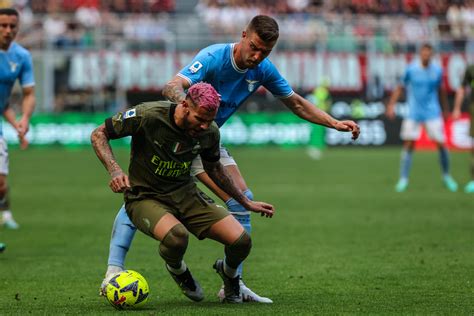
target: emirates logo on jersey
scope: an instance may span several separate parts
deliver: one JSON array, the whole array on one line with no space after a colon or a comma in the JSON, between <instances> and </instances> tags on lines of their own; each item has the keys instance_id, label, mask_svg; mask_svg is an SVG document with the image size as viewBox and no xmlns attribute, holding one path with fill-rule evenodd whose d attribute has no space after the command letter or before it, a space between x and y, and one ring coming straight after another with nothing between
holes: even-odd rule
<instances>
[{"instance_id":1,"label":"emirates logo on jersey","mask_svg":"<svg viewBox=\"0 0 474 316\"><path fill-rule=\"evenodd\" d=\"M249 92L253 92L255 89L256 83L260 82L257 80L252 80L246 79L246 81L248 84L248 90Z\"/></svg>"}]
</instances>

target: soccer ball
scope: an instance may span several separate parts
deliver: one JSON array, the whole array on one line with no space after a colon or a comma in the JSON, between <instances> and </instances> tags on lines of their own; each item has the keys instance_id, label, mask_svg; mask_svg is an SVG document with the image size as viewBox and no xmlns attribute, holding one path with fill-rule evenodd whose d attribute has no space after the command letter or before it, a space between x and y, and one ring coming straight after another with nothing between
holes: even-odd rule
<instances>
[{"instance_id":1,"label":"soccer ball","mask_svg":"<svg viewBox=\"0 0 474 316\"><path fill-rule=\"evenodd\" d=\"M143 276L137 272L132 270L124 270L114 275L106 285L106 295L107 299L112 306L120 310L134 308L142 306L146 303L149 293L149 288L147 282Z\"/></svg>"}]
</instances>

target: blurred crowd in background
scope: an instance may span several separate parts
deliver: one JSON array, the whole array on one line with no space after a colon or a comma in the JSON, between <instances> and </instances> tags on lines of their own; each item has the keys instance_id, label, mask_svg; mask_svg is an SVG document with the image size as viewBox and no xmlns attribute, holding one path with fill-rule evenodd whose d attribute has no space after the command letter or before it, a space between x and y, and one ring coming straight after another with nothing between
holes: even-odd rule
<instances>
[{"instance_id":1,"label":"blurred crowd in background","mask_svg":"<svg viewBox=\"0 0 474 316\"><path fill-rule=\"evenodd\" d=\"M251 18L258 14L268 14L277 18L280 26L280 37L276 50L285 52L350 53L362 54L385 53L415 53L421 43L430 42L438 52L451 53L456 52L467 53L474 51L474 0L464 1L430 0L223 0L0 0L0 7L15 7L21 12L21 27L17 39L22 45L31 50L35 59L35 72L41 76L39 89L45 101L37 109L45 111L116 109L129 102L130 91L119 91L115 85L105 85L104 89L77 89L69 85L71 56L78 52L164 52L176 56L183 52L195 52L209 44L238 41L242 30ZM369 79L367 84L374 86L373 82L381 81ZM159 95L159 91L152 91L153 98Z\"/></svg>"},{"instance_id":2,"label":"blurred crowd in background","mask_svg":"<svg viewBox=\"0 0 474 316\"><path fill-rule=\"evenodd\" d=\"M176 24L182 24L182 28L201 37L212 35L217 40L227 41L229 37L236 39L242 28L249 19L259 13L278 16L281 23L282 38L290 37L294 43L287 48L291 49L301 47L322 47L331 50L351 50L358 49L357 40L376 37L381 43L380 48L386 51L398 43L415 42L433 39L466 39L474 35L474 1L420 0L259 0L67 0L2 0L0 6L14 6L22 12L22 41L28 48L40 48L50 44L57 48L81 47L85 48L108 43L120 40L159 42L168 40L181 30ZM191 15L184 19L182 15Z\"/></svg>"}]
</instances>

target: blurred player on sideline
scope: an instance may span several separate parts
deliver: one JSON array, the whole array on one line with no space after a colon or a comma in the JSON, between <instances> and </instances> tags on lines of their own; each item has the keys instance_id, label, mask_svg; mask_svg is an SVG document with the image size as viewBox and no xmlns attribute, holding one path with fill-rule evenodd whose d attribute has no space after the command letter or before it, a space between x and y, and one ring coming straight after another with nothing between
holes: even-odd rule
<instances>
[{"instance_id":1,"label":"blurred player on sideline","mask_svg":"<svg viewBox=\"0 0 474 316\"><path fill-rule=\"evenodd\" d=\"M217 44L209 46L200 51L189 64L180 71L164 88L163 95L173 102L180 103L185 97L185 90L192 85L202 81L210 83L221 96L221 103L215 120L218 126L222 126L235 111L243 104L245 100L261 86L267 89L284 103L293 113L310 122L345 132L351 132L353 139L357 138L360 132L357 124L352 121L339 121L319 109L304 98L293 91L289 84L279 73L275 66L267 58L277 42L279 35L279 28L277 22L269 16L260 15L253 18L242 35L238 43ZM123 269L126 255L136 230L122 207L115 220L111 241L107 272L104 282L113 274ZM250 220L250 212L215 184L206 173L198 156L193 162L191 173L195 176L225 202L229 210L249 233L251 229ZM221 146L221 162L233 179L236 184L249 199L253 201L253 194L246 184L235 161L226 149ZM245 302L251 302L272 303L272 300L258 295L252 291L241 281L241 290ZM218 294L220 299L224 298L222 288ZM238 267L240 276L242 267Z\"/></svg>"},{"instance_id":2,"label":"blurred player on sideline","mask_svg":"<svg viewBox=\"0 0 474 316\"><path fill-rule=\"evenodd\" d=\"M226 258L215 262L214 268L225 284L225 302L242 303L242 295L239 284L238 267L251 251L251 238L239 222L224 207L220 206L198 189L190 173L192 161L199 155L202 159L203 167L211 178L227 193L248 209L267 217L273 217L274 209L271 204L249 200L236 185L220 161L220 138L219 129L214 120L220 103L219 96L213 87L207 83L198 83L189 89L185 99L177 104L169 102L152 102L144 103L108 119L91 134L91 142L98 157L111 176L110 187L116 193L123 192L128 216L140 231L159 241L159 253L166 263L167 269L182 291L190 300L201 301L204 297L202 289L197 281L192 276L183 259L188 243L190 232L200 239L209 238L224 244ZM122 138L126 136L132 136L131 156L128 176L124 173L115 159L109 143L110 139Z\"/></svg>"},{"instance_id":3,"label":"blurred player on sideline","mask_svg":"<svg viewBox=\"0 0 474 316\"><path fill-rule=\"evenodd\" d=\"M420 58L413 61L407 68L402 79L402 83L396 87L391 96L387 105L386 114L389 119L395 119L395 106L404 88L406 89L408 108L408 116L404 119L402 123L400 136L403 141L403 148L401 158L400 177L394 189L398 192L402 192L407 189L409 182L409 174L412 162L415 142L420 136L421 130L421 126L424 125L430 138L436 142L439 151L440 163L442 171L443 182L448 189L453 192L457 191L458 186L454 179L450 176L449 169L449 156L448 151L445 145L444 124L439 99L440 95L446 113L448 113L446 94L442 86L442 70L440 66L432 62L433 50L431 44L423 44L420 50Z\"/></svg>"},{"instance_id":4,"label":"blurred player on sideline","mask_svg":"<svg viewBox=\"0 0 474 316\"><path fill-rule=\"evenodd\" d=\"M470 171L470 180L463 189L467 193L474 193L474 94L472 90L474 89L474 65L469 65L466 70L460 87L456 90L455 101L452 115L454 119L458 119L461 115L461 110L462 102L464 98L465 94L465 88L468 87L470 88L470 105L469 103L470 111L470 126L471 148Z\"/></svg>"},{"instance_id":5,"label":"blurred player on sideline","mask_svg":"<svg viewBox=\"0 0 474 316\"><path fill-rule=\"evenodd\" d=\"M20 19L18 11L12 8L4 8L0 10L0 47L2 51L0 55L0 108L6 120L14 127L18 134L21 148L25 149L28 145L25 136L29 128L29 121L35 106L34 79L32 59L30 53L24 48L14 41L19 28ZM7 145L3 136L2 129L0 125L0 210L2 213L2 224L6 227L12 229L16 229L20 227L13 218L10 209L7 179L8 171L8 158ZM16 116L13 110L9 106L9 100L13 86L17 78L22 88L22 93L23 97L21 106L22 110L22 115L19 121L16 120Z\"/></svg>"}]
</instances>

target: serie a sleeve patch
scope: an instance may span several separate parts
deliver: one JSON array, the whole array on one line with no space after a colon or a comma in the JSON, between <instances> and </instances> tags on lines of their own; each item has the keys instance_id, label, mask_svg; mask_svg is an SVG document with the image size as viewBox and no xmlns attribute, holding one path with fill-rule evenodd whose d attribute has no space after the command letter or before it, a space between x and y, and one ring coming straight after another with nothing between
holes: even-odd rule
<instances>
[{"instance_id":1,"label":"serie a sleeve patch","mask_svg":"<svg viewBox=\"0 0 474 316\"><path fill-rule=\"evenodd\" d=\"M137 116L136 115L136 109L131 109L127 111L126 111L123 116L123 119L127 119L133 117Z\"/></svg>"}]
</instances>

